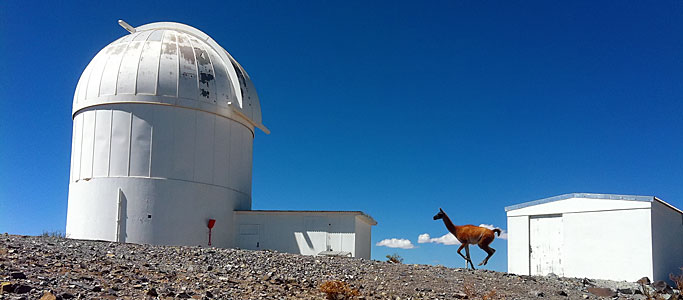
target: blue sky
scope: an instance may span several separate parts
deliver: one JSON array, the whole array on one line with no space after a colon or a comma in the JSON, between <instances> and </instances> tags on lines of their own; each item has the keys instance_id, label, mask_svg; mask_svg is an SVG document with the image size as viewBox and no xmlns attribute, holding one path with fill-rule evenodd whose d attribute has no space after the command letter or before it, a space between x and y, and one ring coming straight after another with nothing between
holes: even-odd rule
<instances>
[{"instance_id":1,"label":"blue sky","mask_svg":"<svg viewBox=\"0 0 683 300\"><path fill-rule=\"evenodd\" d=\"M233 55L251 75L260 96L264 122L273 134L257 133L254 145L253 209L362 210L380 222L373 230L373 244L391 238L411 240L413 249L372 246L374 260L396 252L408 262L463 267L464 263L455 252L457 246L418 242L418 236L426 233L435 239L447 233L442 223L431 220L441 206L457 224L489 224L506 229L504 206L571 192L654 195L682 209L683 205L683 20L683 1L659 1L655 3L576 1L561 3L546 1L450 1L414 2L322 1L300 2L274 1L205 2L169 1L134 4L123 1L28 4L24 1L1 1L0 8L0 100L3 107L0 134L0 232L36 234L65 228L71 138L71 109L73 93L80 74L96 52L126 32L115 23L120 18L135 26L158 21L174 21L191 25L209 34ZM498 250L488 264L489 269L506 271L506 241L499 238L491 245ZM474 249L474 261L482 260L483 251Z\"/></svg>"}]
</instances>

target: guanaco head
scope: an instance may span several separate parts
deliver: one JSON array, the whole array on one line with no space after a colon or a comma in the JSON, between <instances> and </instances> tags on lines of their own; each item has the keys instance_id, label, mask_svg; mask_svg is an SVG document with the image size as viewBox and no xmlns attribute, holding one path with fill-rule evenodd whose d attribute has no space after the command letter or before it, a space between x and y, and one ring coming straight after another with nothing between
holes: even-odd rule
<instances>
[{"instance_id":1,"label":"guanaco head","mask_svg":"<svg viewBox=\"0 0 683 300\"><path fill-rule=\"evenodd\" d=\"M438 213L432 218L435 220L441 219L443 218L445 214L443 210L440 208Z\"/></svg>"}]
</instances>

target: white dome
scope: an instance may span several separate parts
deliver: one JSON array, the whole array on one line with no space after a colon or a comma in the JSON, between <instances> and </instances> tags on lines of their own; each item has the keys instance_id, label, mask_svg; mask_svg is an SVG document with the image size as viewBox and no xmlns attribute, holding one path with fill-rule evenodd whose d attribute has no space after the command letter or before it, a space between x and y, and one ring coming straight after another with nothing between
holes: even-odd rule
<instances>
[{"instance_id":1,"label":"white dome","mask_svg":"<svg viewBox=\"0 0 683 300\"><path fill-rule=\"evenodd\" d=\"M158 22L131 29L132 33L109 44L96 55L85 69L78 83L74 96L73 115L87 107L113 103L141 103L167 105L189 108L213 113L243 122L251 128L257 127L269 134L268 130L262 123L259 100L253 84L246 72L225 50L206 34L192 27L183 24L170 22Z\"/></svg>"}]
</instances>

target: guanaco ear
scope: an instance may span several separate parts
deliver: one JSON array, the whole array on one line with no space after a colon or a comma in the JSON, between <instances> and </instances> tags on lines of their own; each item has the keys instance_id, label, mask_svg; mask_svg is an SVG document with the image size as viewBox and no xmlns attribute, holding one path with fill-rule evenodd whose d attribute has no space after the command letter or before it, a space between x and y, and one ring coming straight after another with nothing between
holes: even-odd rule
<instances>
[{"instance_id":1,"label":"guanaco ear","mask_svg":"<svg viewBox=\"0 0 683 300\"><path fill-rule=\"evenodd\" d=\"M443 212L442 208L439 208L440 212L442 212L443 214Z\"/></svg>"}]
</instances>

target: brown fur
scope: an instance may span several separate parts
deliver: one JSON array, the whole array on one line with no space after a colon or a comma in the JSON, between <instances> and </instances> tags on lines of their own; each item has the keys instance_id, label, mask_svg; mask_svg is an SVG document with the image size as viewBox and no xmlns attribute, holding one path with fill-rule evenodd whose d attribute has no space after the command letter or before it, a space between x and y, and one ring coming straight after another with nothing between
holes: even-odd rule
<instances>
[{"instance_id":1,"label":"brown fur","mask_svg":"<svg viewBox=\"0 0 683 300\"><path fill-rule=\"evenodd\" d=\"M490 257L495 253L495 249L488 246L495 238L495 232L500 236L501 230L496 228L492 230L487 228L471 225L466 225L458 226L454 225L450 219L442 209L438 209L441 211L434 216L434 220L442 219L447 229L460 241L461 245L457 251L457 253L465 259L469 267L471 264L472 269L475 269L469 254L469 244L477 245L489 255L478 265L486 265ZM463 247L466 251L466 257L461 252Z\"/></svg>"}]
</instances>

